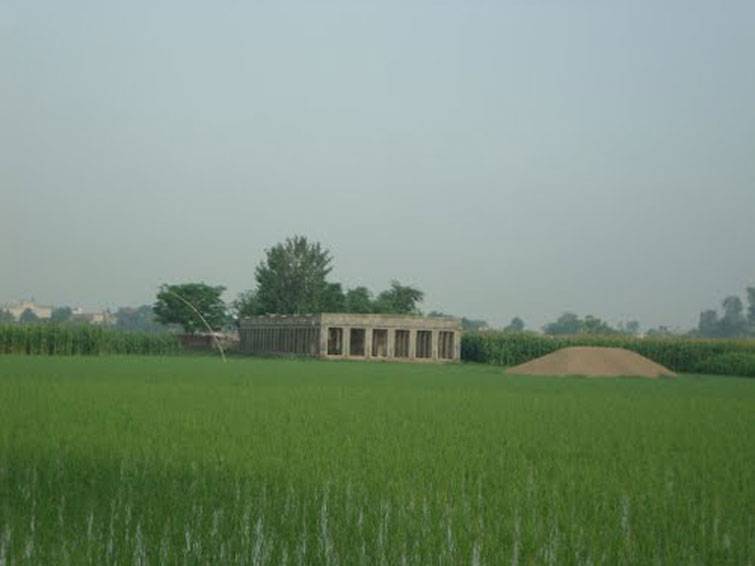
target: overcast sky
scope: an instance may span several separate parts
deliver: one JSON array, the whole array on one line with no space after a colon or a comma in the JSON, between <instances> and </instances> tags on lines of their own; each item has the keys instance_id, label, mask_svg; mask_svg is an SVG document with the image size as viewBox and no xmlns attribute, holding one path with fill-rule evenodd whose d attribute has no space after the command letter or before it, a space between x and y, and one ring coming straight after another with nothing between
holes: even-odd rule
<instances>
[{"instance_id":1,"label":"overcast sky","mask_svg":"<svg viewBox=\"0 0 755 566\"><path fill-rule=\"evenodd\" d=\"M427 292L424 307L504 323L517 314L535 329L565 310L654 325L693 326L700 310L755 283L755 1L566 1L194 2L0 1L0 302L31 296L41 303L109 307L150 303L160 283L198 280L228 286L228 300L252 285L253 270L267 248L293 233L320 240L335 256L334 280L381 290L394 278Z\"/></svg>"}]
</instances>

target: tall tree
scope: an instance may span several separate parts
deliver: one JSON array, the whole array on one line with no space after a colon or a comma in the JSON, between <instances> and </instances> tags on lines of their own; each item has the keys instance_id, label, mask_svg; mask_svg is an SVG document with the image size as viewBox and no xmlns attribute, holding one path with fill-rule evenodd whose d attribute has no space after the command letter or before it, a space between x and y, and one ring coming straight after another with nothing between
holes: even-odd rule
<instances>
[{"instance_id":1,"label":"tall tree","mask_svg":"<svg viewBox=\"0 0 755 566\"><path fill-rule=\"evenodd\" d=\"M550 335L563 335L578 334L582 329L582 322L580 318L577 314L570 312L565 312L554 322L546 324L543 328L544 333Z\"/></svg>"},{"instance_id":2,"label":"tall tree","mask_svg":"<svg viewBox=\"0 0 755 566\"><path fill-rule=\"evenodd\" d=\"M751 334L755 336L755 287L747 287L748 312L747 316L749 329Z\"/></svg>"},{"instance_id":3,"label":"tall tree","mask_svg":"<svg viewBox=\"0 0 755 566\"><path fill-rule=\"evenodd\" d=\"M154 308L154 312L158 321L164 324L178 324L182 326L185 332L190 333L206 330L205 321L213 331L221 329L227 321L226 307L221 297L226 287L220 286L210 286L203 283L189 283L173 285L164 284L160 288Z\"/></svg>"},{"instance_id":4,"label":"tall tree","mask_svg":"<svg viewBox=\"0 0 755 566\"><path fill-rule=\"evenodd\" d=\"M19 323L24 324L32 324L36 323L40 321L39 317L29 308L26 308L22 313L19 318Z\"/></svg>"},{"instance_id":5,"label":"tall tree","mask_svg":"<svg viewBox=\"0 0 755 566\"><path fill-rule=\"evenodd\" d=\"M698 325L698 333L701 337L710 338L720 337L720 325L717 312L711 308L700 313Z\"/></svg>"},{"instance_id":6,"label":"tall tree","mask_svg":"<svg viewBox=\"0 0 755 566\"><path fill-rule=\"evenodd\" d=\"M4 309L0 309L0 324L11 324L16 322L15 318L10 311Z\"/></svg>"},{"instance_id":7,"label":"tall tree","mask_svg":"<svg viewBox=\"0 0 755 566\"><path fill-rule=\"evenodd\" d=\"M400 282L393 280L389 289L380 293L375 302L375 311L379 313L390 314L419 314L418 304L424 299L424 294L421 290L408 286L401 285Z\"/></svg>"},{"instance_id":8,"label":"tall tree","mask_svg":"<svg viewBox=\"0 0 755 566\"><path fill-rule=\"evenodd\" d=\"M737 296L732 295L723 300L722 305L724 313L719 323L720 329L720 335L723 337L737 337L742 336L746 333L747 327L747 320L744 314L744 306L742 300Z\"/></svg>"},{"instance_id":9,"label":"tall tree","mask_svg":"<svg viewBox=\"0 0 755 566\"><path fill-rule=\"evenodd\" d=\"M249 290L240 293L237 299L232 304L231 309L234 316L237 320L248 317L264 314L255 290Z\"/></svg>"},{"instance_id":10,"label":"tall tree","mask_svg":"<svg viewBox=\"0 0 755 566\"><path fill-rule=\"evenodd\" d=\"M70 321L73 315L73 312L71 308L67 306L61 306L53 309L51 315L51 322L58 323L64 323Z\"/></svg>"},{"instance_id":11,"label":"tall tree","mask_svg":"<svg viewBox=\"0 0 755 566\"><path fill-rule=\"evenodd\" d=\"M292 314L321 312L328 285L326 279L332 268L332 258L329 251L325 249L318 242L310 243L304 236L295 236L266 250L266 257L256 268L255 275L257 286L256 296L261 312L268 313Z\"/></svg>"},{"instance_id":12,"label":"tall tree","mask_svg":"<svg viewBox=\"0 0 755 566\"><path fill-rule=\"evenodd\" d=\"M360 286L349 290L345 293L345 310L349 313L373 313L374 307L371 293L366 287Z\"/></svg>"},{"instance_id":13,"label":"tall tree","mask_svg":"<svg viewBox=\"0 0 755 566\"><path fill-rule=\"evenodd\" d=\"M515 316L508 325L504 328L504 332L523 332L525 328L525 324L523 320L519 317Z\"/></svg>"},{"instance_id":14,"label":"tall tree","mask_svg":"<svg viewBox=\"0 0 755 566\"><path fill-rule=\"evenodd\" d=\"M345 304L346 300L340 283L331 283L327 283L322 296L320 308L322 312L339 313L345 312L346 310Z\"/></svg>"}]
</instances>

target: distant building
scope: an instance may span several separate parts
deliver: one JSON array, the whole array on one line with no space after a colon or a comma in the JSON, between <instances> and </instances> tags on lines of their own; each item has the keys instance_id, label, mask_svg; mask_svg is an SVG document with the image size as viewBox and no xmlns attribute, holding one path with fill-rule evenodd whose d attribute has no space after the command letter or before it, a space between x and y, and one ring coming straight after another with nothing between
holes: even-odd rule
<instances>
[{"instance_id":1,"label":"distant building","mask_svg":"<svg viewBox=\"0 0 755 566\"><path fill-rule=\"evenodd\" d=\"M114 314L107 310L87 312L78 307L74 309L73 308L71 320L73 321L96 325L109 325L114 324L116 320Z\"/></svg>"},{"instance_id":2,"label":"distant building","mask_svg":"<svg viewBox=\"0 0 755 566\"><path fill-rule=\"evenodd\" d=\"M423 362L456 361L460 360L461 336L461 325L458 319L447 317L421 317L404 315L355 314L323 314L298 316L273 315L247 318L240 321L240 352L249 354L272 355L294 355L341 359L390 360Z\"/></svg>"},{"instance_id":3,"label":"distant building","mask_svg":"<svg viewBox=\"0 0 755 566\"><path fill-rule=\"evenodd\" d=\"M23 313L27 310L29 310L40 319L50 319L52 314L53 307L38 305L33 300L26 301L19 301L5 305L3 309L7 311L18 321Z\"/></svg>"}]
</instances>

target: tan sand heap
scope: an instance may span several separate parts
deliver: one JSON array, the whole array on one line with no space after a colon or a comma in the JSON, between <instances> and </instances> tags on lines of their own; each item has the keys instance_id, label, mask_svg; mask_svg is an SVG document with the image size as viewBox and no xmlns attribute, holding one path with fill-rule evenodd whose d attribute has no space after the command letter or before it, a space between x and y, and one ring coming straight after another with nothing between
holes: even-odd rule
<instances>
[{"instance_id":1,"label":"tan sand heap","mask_svg":"<svg viewBox=\"0 0 755 566\"><path fill-rule=\"evenodd\" d=\"M506 369L506 374L519 375L557 376L576 375L592 377L633 376L653 378L664 376L677 376L674 372L661 365L654 362L635 352L620 348L596 347L567 347L526 363Z\"/></svg>"}]
</instances>

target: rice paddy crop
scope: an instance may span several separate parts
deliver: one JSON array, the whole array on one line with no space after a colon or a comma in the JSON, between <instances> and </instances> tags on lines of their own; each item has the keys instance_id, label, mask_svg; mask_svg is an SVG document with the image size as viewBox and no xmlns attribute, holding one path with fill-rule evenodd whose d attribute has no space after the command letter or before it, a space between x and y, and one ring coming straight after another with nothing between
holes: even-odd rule
<instances>
[{"instance_id":1,"label":"rice paddy crop","mask_svg":"<svg viewBox=\"0 0 755 566\"><path fill-rule=\"evenodd\" d=\"M508 377L497 367L480 365L423 365L275 360L162 357L47 357L0 356L0 564L30 563L115 564L177 563L312 564L477 564L752 563L754 559L755 380L699 376L654 380Z\"/></svg>"}]
</instances>

